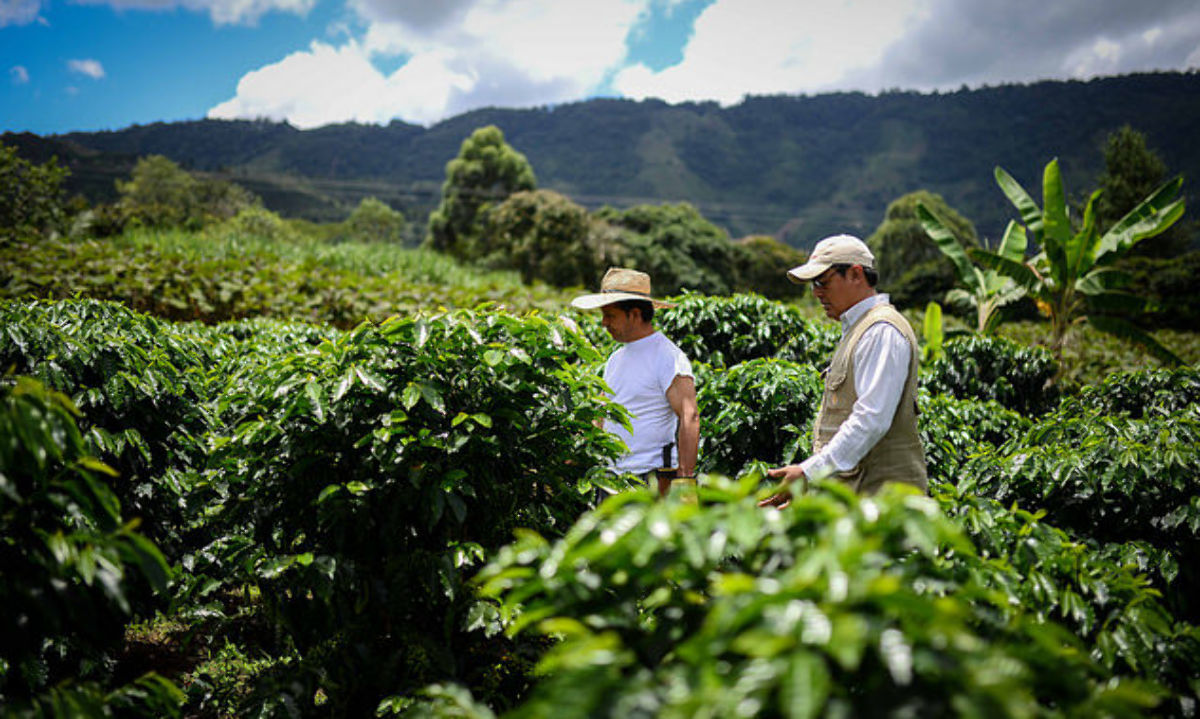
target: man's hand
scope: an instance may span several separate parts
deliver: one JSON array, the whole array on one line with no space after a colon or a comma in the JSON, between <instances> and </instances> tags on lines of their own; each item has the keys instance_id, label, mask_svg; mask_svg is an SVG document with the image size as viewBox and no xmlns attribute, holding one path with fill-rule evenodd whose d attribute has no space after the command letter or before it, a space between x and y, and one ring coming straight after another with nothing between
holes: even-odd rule
<instances>
[{"instance_id":1,"label":"man's hand","mask_svg":"<svg viewBox=\"0 0 1200 719\"><path fill-rule=\"evenodd\" d=\"M783 489L775 494L759 502L758 507L776 507L781 509L787 507L793 498L793 493L787 488L797 481L803 480L805 476L804 472L799 465L789 465L768 470L768 476L781 482Z\"/></svg>"}]
</instances>

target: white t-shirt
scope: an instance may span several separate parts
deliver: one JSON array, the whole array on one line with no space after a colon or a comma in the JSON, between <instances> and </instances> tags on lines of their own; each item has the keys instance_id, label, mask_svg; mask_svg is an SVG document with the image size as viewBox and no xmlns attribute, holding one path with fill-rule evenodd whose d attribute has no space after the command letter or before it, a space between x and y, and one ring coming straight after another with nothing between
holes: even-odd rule
<instances>
[{"instance_id":1,"label":"white t-shirt","mask_svg":"<svg viewBox=\"0 0 1200 719\"><path fill-rule=\"evenodd\" d=\"M612 390L610 398L628 411L633 429L632 435L617 423L606 421L605 428L625 442L630 451L611 466L611 471L643 474L662 466L662 447L671 443L671 466L677 466L677 418L666 397L666 393L676 376L694 377L689 359L672 341L657 331L645 337L625 344L614 352L605 363L603 377Z\"/></svg>"}]
</instances>

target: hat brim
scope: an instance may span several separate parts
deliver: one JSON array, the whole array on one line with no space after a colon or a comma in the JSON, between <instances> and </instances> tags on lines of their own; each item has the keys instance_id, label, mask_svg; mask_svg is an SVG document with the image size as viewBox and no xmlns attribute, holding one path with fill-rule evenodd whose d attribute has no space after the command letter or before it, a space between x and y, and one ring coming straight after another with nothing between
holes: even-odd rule
<instances>
[{"instance_id":1,"label":"hat brim","mask_svg":"<svg viewBox=\"0 0 1200 719\"><path fill-rule=\"evenodd\" d=\"M787 272L788 279L795 283L802 283L811 281L833 266L833 263L810 261L802 265L793 268Z\"/></svg>"},{"instance_id":2,"label":"hat brim","mask_svg":"<svg viewBox=\"0 0 1200 719\"><path fill-rule=\"evenodd\" d=\"M571 306L581 309L594 309L618 302L627 300L650 301L655 308L667 308L677 306L673 303L651 298L639 294L620 292L605 292L578 296L570 302Z\"/></svg>"}]
</instances>

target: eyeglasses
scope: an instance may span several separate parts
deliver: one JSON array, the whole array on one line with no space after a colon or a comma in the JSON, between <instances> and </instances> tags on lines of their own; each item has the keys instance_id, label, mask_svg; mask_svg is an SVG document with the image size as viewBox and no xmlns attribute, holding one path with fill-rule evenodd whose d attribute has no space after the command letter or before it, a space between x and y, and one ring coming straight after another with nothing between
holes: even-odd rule
<instances>
[{"instance_id":1,"label":"eyeglasses","mask_svg":"<svg viewBox=\"0 0 1200 719\"><path fill-rule=\"evenodd\" d=\"M811 281L813 288L818 289L824 289L828 286L833 274L845 275L846 270L852 265L833 265L825 272Z\"/></svg>"}]
</instances>

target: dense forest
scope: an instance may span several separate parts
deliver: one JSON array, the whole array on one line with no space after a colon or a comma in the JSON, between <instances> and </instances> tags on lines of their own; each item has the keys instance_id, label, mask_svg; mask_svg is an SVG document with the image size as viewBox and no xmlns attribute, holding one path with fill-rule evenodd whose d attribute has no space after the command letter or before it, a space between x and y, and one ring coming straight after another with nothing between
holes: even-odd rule
<instances>
[{"instance_id":1,"label":"dense forest","mask_svg":"<svg viewBox=\"0 0 1200 719\"><path fill-rule=\"evenodd\" d=\"M1103 168L1104 138L1126 123L1144 134L1172 171L1194 178L1200 165L1200 147L1190 140L1200 119L1200 74L1154 73L1065 82L1052 81L928 94L894 91L872 96L859 93L750 97L737 106L603 99L535 109L484 109L457 116L427 129L395 121L386 126L343 124L302 131L282 122L209 120L138 125L119 130L44 137L8 134L1 139L35 162L56 155L71 171L68 188L94 202L114 199L114 179L127 176L139 156L162 154L190 169L232 180L261 196L267 207L282 214L316 220L339 219L365 195L379 198L417 220L436 206L447 163L474 128L495 124L536 169L538 186L555 190L590 208L686 200L735 237L769 233L802 248L829 231L848 230L869 235L893 198L920 189L934 191L976 224L981 236L998 238L1011 211L989 177L998 163L1021 181L1033 185L1043 164L1057 156L1068 171L1068 187L1092 187ZM1195 203L1196 183L1185 183L1185 194Z\"/></svg>"}]
</instances>

